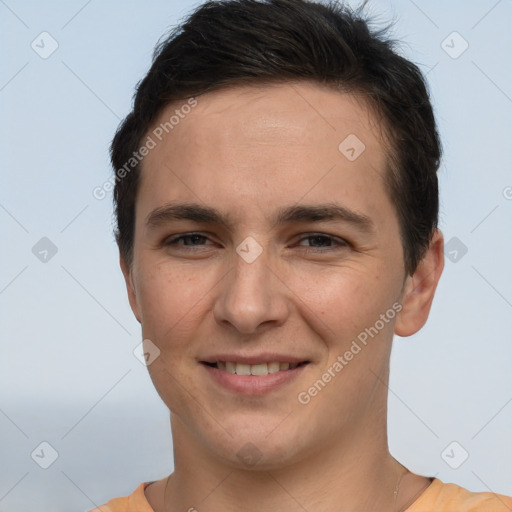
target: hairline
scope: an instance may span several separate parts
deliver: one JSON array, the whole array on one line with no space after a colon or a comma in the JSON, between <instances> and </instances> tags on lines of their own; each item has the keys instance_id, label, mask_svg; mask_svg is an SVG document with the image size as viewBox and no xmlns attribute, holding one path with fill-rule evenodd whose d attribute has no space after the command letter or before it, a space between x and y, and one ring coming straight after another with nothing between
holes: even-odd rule
<instances>
[{"instance_id":1,"label":"hairline","mask_svg":"<svg viewBox=\"0 0 512 512\"><path fill-rule=\"evenodd\" d=\"M406 235L400 213L396 206L393 185L402 172L400 168L400 155L395 141L395 137L392 126L377 101L364 87L347 85L341 80L321 81L314 78L280 77L248 77L232 79L200 91L189 91L164 103L155 113L152 120L147 123L147 127L138 140L137 145L140 146L142 142L152 131L165 110L181 104L192 98L199 98L209 93L226 92L243 88L257 88L275 87L307 83L317 87L352 96L364 110L368 112L378 128L378 139L384 152L386 165L383 173L380 177L397 218L400 240L402 247L404 266L408 267ZM143 173L145 158L133 169L137 174L133 204L134 211L131 244L127 254L120 255L130 267L133 262L133 255L135 240L136 207Z\"/></svg>"}]
</instances>

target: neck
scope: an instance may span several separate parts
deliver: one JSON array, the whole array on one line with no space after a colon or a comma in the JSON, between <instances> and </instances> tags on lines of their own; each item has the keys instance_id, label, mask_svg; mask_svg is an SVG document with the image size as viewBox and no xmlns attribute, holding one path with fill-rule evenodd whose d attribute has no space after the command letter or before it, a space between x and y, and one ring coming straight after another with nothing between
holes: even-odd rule
<instances>
[{"instance_id":1,"label":"neck","mask_svg":"<svg viewBox=\"0 0 512 512\"><path fill-rule=\"evenodd\" d=\"M173 431L175 470L166 483L163 512L190 509L227 512L243 510L250 512L266 509L294 512L302 508L306 510L339 511L341 507L346 512L381 511L399 511L398 506L404 501L402 490L397 501L395 493L398 481L408 471L392 457L388 451L386 425L377 425L371 421L365 421L366 428L359 428L337 437L338 443L329 442L308 457L287 466L269 470L239 469L224 464L201 449L178 418L172 418Z\"/></svg>"}]
</instances>

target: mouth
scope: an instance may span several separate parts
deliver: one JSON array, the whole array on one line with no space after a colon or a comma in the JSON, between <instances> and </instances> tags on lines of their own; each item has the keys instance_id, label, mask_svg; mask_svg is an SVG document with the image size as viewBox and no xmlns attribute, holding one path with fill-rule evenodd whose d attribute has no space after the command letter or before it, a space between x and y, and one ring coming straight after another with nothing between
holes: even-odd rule
<instances>
[{"instance_id":1,"label":"mouth","mask_svg":"<svg viewBox=\"0 0 512 512\"><path fill-rule=\"evenodd\" d=\"M295 381L311 361L295 359L286 360L283 356L280 361L270 357L266 360L252 358L247 358L243 361L229 361L227 357L221 357L216 361L199 361L212 382L231 393L248 396L261 396L285 387Z\"/></svg>"},{"instance_id":2,"label":"mouth","mask_svg":"<svg viewBox=\"0 0 512 512\"><path fill-rule=\"evenodd\" d=\"M278 361L262 362L251 364L229 361L224 361L210 362L202 361L201 363L213 368L232 374L244 376L264 376L271 374L293 370L300 366L309 364L309 361L295 362L282 362Z\"/></svg>"}]
</instances>

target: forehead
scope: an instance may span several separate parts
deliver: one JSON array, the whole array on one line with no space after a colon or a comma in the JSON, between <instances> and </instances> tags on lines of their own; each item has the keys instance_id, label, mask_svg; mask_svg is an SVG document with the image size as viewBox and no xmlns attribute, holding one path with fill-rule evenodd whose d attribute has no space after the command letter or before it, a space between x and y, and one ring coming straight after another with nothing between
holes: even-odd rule
<instances>
[{"instance_id":1,"label":"forehead","mask_svg":"<svg viewBox=\"0 0 512 512\"><path fill-rule=\"evenodd\" d=\"M193 109L189 109L185 102L174 102L163 109L155 126L163 125L172 118L172 114L181 114L179 119L174 115L173 121L177 124L170 130L164 130L163 137L171 131L176 134L185 130L190 134L195 128L198 137L192 142L199 145L213 141L237 143L242 142L251 146L260 143L279 145L281 149L313 143L336 149L340 140L350 133L357 135L376 150L383 141L384 131L364 94L344 93L322 85L307 82L243 86L231 86L196 97L197 104ZM177 130L179 122L181 129Z\"/></svg>"},{"instance_id":2,"label":"forehead","mask_svg":"<svg viewBox=\"0 0 512 512\"><path fill-rule=\"evenodd\" d=\"M232 87L198 96L195 104L174 102L165 108L147 134L155 141L155 148L144 158L139 196L148 208L161 206L170 200L190 200L219 205L249 205L248 201L257 201L260 206L272 209L277 203L296 203L304 198L310 203L325 201L325 194L335 195L347 206L354 203L367 214L376 213L375 199L386 195L383 179L387 161L383 131L363 96L343 93L307 82L297 83Z\"/></svg>"}]
</instances>

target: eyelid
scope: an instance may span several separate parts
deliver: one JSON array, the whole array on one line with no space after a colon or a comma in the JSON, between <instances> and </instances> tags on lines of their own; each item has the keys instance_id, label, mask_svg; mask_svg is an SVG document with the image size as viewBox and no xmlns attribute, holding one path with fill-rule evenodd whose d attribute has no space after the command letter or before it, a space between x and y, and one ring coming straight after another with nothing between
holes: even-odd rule
<instances>
[{"instance_id":1,"label":"eyelid","mask_svg":"<svg viewBox=\"0 0 512 512\"><path fill-rule=\"evenodd\" d=\"M308 239L316 237L321 237L330 240L332 245L320 247L308 246L299 246L311 252L326 252L329 250L333 250L337 248L347 247L351 247L352 245L349 241L341 237L321 232L310 232L308 233L302 233L295 243L296 244ZM178 246L179 241L190 237L197 236L205 239L215 244L210 238L210 235L202 232L187 232L185 233L176 234L165 238L162 243L163 246L174 245ZM186 250L190 249L203 247L210 244L200 244L198 245L179 245Z\"/></svg>"},{"instance_id":2,"label":"eyelid","mask_svg":"<svg viewBox=\"0 0 512 512\"><path fill-rule=\"evenodd\" d=\"M333 245L329 246L323 246L326 248L322 249L321 247L305 247L306 249L315 251L315 250L324 252L330 249L352 246L352 244L347 240L338 236L332 235L327 233L319 232L314 232L310 233L307 233L301 236L298 240L298 242L312 238L317 237L321 237L332 240Z\"/></svg>"},{"instance_id":3,"label":"eyelid","mask_svg":"<svg viewBox=\"0 0 512 512\"><path fill-rule=\"evenodd\" d=\"M188 232L184 233L181 233L168 236L163 239L162 245L170 245L183 239L195 236L201 237L213 242L210 238L208 234L205 234L201 232ZM188 247L187 245L182 247ZM192 247L194 246L189 246Z\"/></svg>"}]
</instances>

